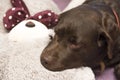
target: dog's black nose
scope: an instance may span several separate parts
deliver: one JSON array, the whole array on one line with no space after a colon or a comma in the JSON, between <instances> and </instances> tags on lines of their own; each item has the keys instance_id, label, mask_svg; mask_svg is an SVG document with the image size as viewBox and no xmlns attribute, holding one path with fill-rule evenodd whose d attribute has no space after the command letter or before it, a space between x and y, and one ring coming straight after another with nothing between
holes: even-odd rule
<instances>
[{"instance_id":1,"label":"dog's black nose","mask_svg":"<svg viewBox=\"0 0 120 80\"><path fill-rule=\"evenodd\" d=\"M41 57L41 62L44 67L50 66L52 63L52 58L49 56L45 57Z\"/></svg>"},{"instance_id":2,"label":"dog's black nose","mask_svg":"<svg viewBox=\"0 0 120 80\"><path fill-rule=\"evenodd\" d=\"M29 28L35 27L35 24L33 22L29 21L30 22L27 22L25 26L27 27L31 27Z\"/></svg>"}]
</instances>

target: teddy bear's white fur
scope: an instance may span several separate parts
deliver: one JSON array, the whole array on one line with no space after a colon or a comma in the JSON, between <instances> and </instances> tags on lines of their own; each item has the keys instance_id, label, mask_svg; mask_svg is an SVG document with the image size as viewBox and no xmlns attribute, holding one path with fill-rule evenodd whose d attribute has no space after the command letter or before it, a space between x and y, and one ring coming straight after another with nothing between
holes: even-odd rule
<instances>
[{"instance_id":1,"label":"teddy bear's white fur","mask_svg":"<svg viewBox=\"0 0 120 80\"><path fill-rule=\"evenodd\" d=\"M10 4L9 0L1 0L0 7L0 9L3 9L0 12L0 51L0 80L95 80L95 77L90 67L84 67L76 69L71 69L60 72L53 72L49 71L42 66L40 62L40 55L42 51L50 41L49 35L55 36L54 35L54 31L46 28L45 27L42 23L39 23L35 21L31 20L32 21L38 24L39 24L40 28L36 28L42 30L42 32L41 31L36 34L36 32L30 32L32 33L41 36L32 37L31 38L27 32L27 28L26 31L23 31L25 35L25 36L18 34L20 33L19 30L22 29L24 29L25 26L23 25L28 21L24 21L19 24L8 33L1 27L3 27L2 22L2 18L6 10L10 8L11 7ZM26 6L28 6L31 13L33 14L40 10L50 9L58 13L59 13L59 9L56 6L52 1L53 0L37 0L37 3L36 0L24 0L26 4L30 4ZM18 36L23 36L19 40ZM21 24L22 26L20 29L19 27ZM36 8L32 8L35 6L36 6ZM27 38L25 38L29 36L29 39ZM29 40L30 38L31 40L30 42ZM32 4L35 3L37 4ZM38 8L40 9L35 9ZM43 34L40 33L42 33L43 31ZM44 34L44 38L43 36ZM47 33L44 33L45 32Z\"/></svg>"},{"instance_id":2,"label":"teddy bear's white fur","mask_svg":"<svg viewBox=\"0 0 120 80\"><path fill-rule=\"evenodd\" d=\"M47 27L43 24L35 20L25 20L21 22L17 25L10 31L8 35L8 39L15 42L19 42L30 43L36 43L36 40L41 40L41 43L39 44L45 43L50 40L48 40L48 39L50 35L54 35L53 34L52 30L53 31L52 29L47 29ZM32 23L36 25L33 27L27 27L26 24L30 22L32 22ZM51 34L48 33L52 32L51 33Z\"/></svg>"}]
</instances>

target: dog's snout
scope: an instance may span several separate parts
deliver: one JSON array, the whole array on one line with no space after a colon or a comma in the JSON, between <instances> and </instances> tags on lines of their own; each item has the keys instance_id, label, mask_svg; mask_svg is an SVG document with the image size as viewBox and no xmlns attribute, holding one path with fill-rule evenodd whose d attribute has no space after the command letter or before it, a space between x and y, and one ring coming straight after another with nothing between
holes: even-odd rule
<instances>
[{"instance_id":1,"label":"dog's snout","mask_svg":"<svg viewBox=\"0 0 120 80\"><path fill-rule=\"evenodd\" d=\"M29 28L35 27L35 24L33 22L29 21L30 22L27 22L25 26L27 27L31 27Z\"/></svg>"}]
</instances>

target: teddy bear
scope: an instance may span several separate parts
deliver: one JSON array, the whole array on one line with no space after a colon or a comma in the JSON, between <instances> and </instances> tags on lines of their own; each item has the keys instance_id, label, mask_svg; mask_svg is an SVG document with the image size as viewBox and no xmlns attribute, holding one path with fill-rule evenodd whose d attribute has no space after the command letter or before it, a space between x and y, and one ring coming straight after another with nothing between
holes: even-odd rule
<instances>
[{"instance_id":1,"label":"teddy bear","mask_svg":"<svg viewBox=\"0 0 120 80\"><path fill-rule=\"evenodd\" d=\"M42 66L40 62L40 56L42 52L43 49L48 45L51 40L51 39L49 38L54 37L55 33L53 29L53 27L49 26L55 24L48 20L51 19L55 14L52 13L54 12L58 14L59 14L60 11L52 0L11 0L11 4L10 1L8 0L1 0L1 3L0 8L4 11L0 12L1 15L0 18L1 19L3 15L3 21L1 20L0 23L1 28L0 29L0 54L0 80L95 80L95 77L93 71L88 67L83 67L76 69L71 69L59 72L53 72L49 71ZM13 19L15 15L12 16L8 14L8 15L5 14L7 10L11 11L12 12L18 8L18 4L13 7L14 6L12 6L14 2L20 2L18 1L22 1L22 5L24 5L25 14L23 19L21 20L22 17L15 19L15 22L14 19ZM42 17L44 16L44 15L39 17L40 16L35 13L43 14L43 11L44 13L45 14L47 14L47 21L45 16L45 19L46 20L40 18ZM51 21L56 23L57 23L57 17L54 17L55 18ZM18 12L18 16L22 14ZM41 19L36 19L36 16ZM10 21L5 21L9 19ZM46 11L44 12L44 10L48 10ZM5 3L6 5L6 6L4 5ZM25 15L29 14L28 15L28 16ZM53 11L48 11L51 10ZM50 23L52 24L47 24Z\"/></svg>"},{"instance_id":2,"label":"teddy bear","mask_svg":"<svg viewBox=\"0 0 120 80\"><path fill-rule=\"evenodd\" d=\"M56 4L52 1L50 0L44 0L40 1L42 0L38 1L24 0L25 4L29 11L31 15L34 15L39 12L45 10L51 10L56 13L60 13L60 11ZM19 1L20 0L11 0L11 1L9 0L1 0L0 5L0 23L1 27L0 28L0 32L4 33L5 32L7 31L3 28L5 27L2 27L3 23L3 20L2 19L7 10L13 7L12 4L11 6L12 1Z\"/></svg>"}]
</instances>

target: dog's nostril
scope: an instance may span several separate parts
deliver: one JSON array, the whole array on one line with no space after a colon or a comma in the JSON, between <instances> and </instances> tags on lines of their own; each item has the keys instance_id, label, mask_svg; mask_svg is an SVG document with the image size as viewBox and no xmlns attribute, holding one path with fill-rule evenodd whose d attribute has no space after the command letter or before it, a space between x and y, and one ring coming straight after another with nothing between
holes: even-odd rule
<instances>
[{"instance_id":1,"label":"dog's nostril","mask_svg":"<svg viewBox=\"0 0 120 80\"><path fill-rule=\"evenodd\" d=\"M41 61L43 65L47 65L48 63L46 59L44 58L42 58Z\"/></svg>"},{"instance_id":2,"label":"dog's nostril","mask_svg":"<svg viewBox=\"0 0 120 80\"><path fill-rule=\"evenodd\" d=\"M43 57L41 60L42 64L45 66L49 65L51 62L51 60L47 57Z\"/></svg>"},{"instance_id":3,"label":"dog's nostril","mask_svg":"<svg viewBox=\"0 0 120 80\"><path fill-rule=\"evenodd\" d=\"M30 21L26 23L26 27L32 27L30 28L35 27L35 24L32 22Z\"/></svg>"},{"instance_id":4,"label":"dog's nostril","mask_svg":"<svg viewBox=\"0 0 120 80\"><path fill-rule=\"evenodd\" d=\"M49 63L45 60L43 60L41 61L43 65L47 65Z\"/></svg>"}]
</instances>

